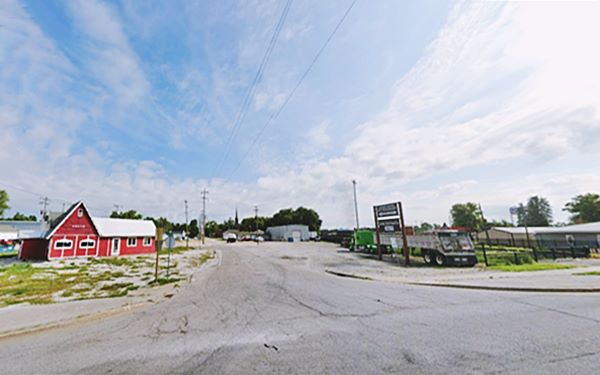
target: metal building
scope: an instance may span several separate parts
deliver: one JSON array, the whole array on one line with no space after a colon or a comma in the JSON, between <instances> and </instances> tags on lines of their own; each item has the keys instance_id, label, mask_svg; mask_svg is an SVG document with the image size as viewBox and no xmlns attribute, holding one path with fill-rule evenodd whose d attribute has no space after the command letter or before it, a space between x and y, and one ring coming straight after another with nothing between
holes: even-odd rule
<instances>
[{"instance_id":1,"label":"metal building","mask_svg":"<svg viewBox=\"0 0 600 375\"><path fill-rule=\"evenodd\" d=\"M295 242L306 241L310 240L309 226L305 225L299 225L296 224L292 225L288 225L269 227L265 230L270 236L272 241L282 241Z\"/></svg>"}]
</instances>

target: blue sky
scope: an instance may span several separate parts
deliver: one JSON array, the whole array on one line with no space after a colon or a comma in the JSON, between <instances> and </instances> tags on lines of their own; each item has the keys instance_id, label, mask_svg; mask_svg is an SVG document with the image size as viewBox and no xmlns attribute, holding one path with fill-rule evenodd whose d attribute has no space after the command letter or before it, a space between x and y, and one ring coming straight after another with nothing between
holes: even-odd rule
<instances>
[{"instance_id":1,"label":"blue sky","mask_svg":"<svg viewBox=\"0 0 600 375\"><path fill-rule=\"evenodd\" d=\"M520 3L428 1L357 1L330 43L285 108L249 150L260 129L279 108L352 1L292 1L282 29L225 160L224 155L238 113L285 5L285 1L71 1L67 2L7 0L0 5L0 121L5 145L0 149L0 181L11 196L12 211L38 212L38 196L49 195L52 209L59 210L63 203L83 199L96 215L107 215L114 205L183 220L183 199L190 201L192 217L199 214L201 189L210 190L209 217L220 220L232 215L237 206L245 216L256 203L266 215L280 208L302 205L317 208L328 227L352 226L351 179L358 180L361 221L369 223L372 204L403 199L410 223L448 221L448 210L454 202L479 201L490 218L508 219L508 207L537 194L550 198L558 222L568 218L560 209L575 194L599 190L600 178L596 162L600 137L600 99L599 51L593 47L600 29L595 20L600 16L598 3Z\"/></svg>"}]
</instances>

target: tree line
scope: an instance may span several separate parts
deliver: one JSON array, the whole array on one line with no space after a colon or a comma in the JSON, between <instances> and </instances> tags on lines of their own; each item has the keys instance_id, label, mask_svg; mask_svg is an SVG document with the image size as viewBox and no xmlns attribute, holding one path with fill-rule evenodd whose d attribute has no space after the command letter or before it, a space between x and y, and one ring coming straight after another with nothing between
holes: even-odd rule
<instances>
[{"instance_id":1,"label":"tree line","mask_svg":"<svg viewBox=\"0 0 600 375\"><path fill-rule=\"evenodd\" d=\"M307 208L301 206L295 209L289 208L281 209L272 216L261 216L255 217L253 216L244 218L240 221L236 218L230 218L220 223L213 221L207 221L205 228L205 232L208 237L220 237L226 230L237 230L245 232L252 232L258 229L264 231L269 227L283 225L298 224L307 225L310 231L314 231L319 232L322 224L319 214L313 209Z\"/></svg>"},{"instance_id":2,"label":"tree line","mask_svg":"<svg viewBox=\"0 0 600 375\"><path fill-rule=\"evenodd\" d=\"M454 204L450 211L453 226L463 227L470 231L480 231L494 226L501 227L513 226L512 222L502 221L489 221L485 220L483 213L479 204L472 202ZM520 203L516 208L517 226L550 226L553 221L553 216L551 207L548 199L538 196L533 196L528 199L526 203ZM600 221L600 195L595 193L582 194L577 195L564 205L563 211L570 212L570 223L577 224Z\"/></svg>"}]
</instances>

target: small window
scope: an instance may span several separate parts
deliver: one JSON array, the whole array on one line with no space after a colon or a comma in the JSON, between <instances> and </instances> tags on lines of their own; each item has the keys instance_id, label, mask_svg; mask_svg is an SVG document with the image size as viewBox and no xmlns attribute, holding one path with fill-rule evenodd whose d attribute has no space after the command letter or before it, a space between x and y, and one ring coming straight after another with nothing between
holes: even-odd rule
<instances>
[{"instance_id":1,"label":"small window","mask_svg":"<svg viewBox=\"0 0 600 375\"><path fill-rule=\"evenodd\" d=\"M569 245L573 245L575 243L575 239L573 235L568 234L568 235L565 236L566 241Z\"/></svg>"},{"instance_id":2,"label":"small window","mask_svg":"<svg viewBox=\"0 0 600 375\"><path fill-rule=\"evenodd\" d=\"M81 218L83 215L83 208L79 208L77 212L77 216Z\"/></svg>"},{"instance_id":3,"label":"small window","mask_svg":"<svg viewBox=\"0 0 600 375\"><path fill-rule=\"evenodd\" d=\"M84 249L88 249L96 247L95 246L95 240L86 239L81 241L80 242L80 248Z\"/></svg>"},{"instance_id":4,"label":"small window","mask_svg":"<svg viewBox=\"0 0 600 375\"><path fill-rule=\"evenodd\" d=\"M129 237L127 240L127 246L129 247L133 247L137 246L137 238L133 237Z\"/></svg>"},{"instance_id":5,"label":"small window","mask_svg":"<svg viewBox=\"0 0 600 375\"><path fill-rule=\"evenodd\" d=\"M73 241L64 239L62 240L57 240L54 245L55 249L68 249L72 248L72 242Z\"/></svg>"},{"instance_id":6,"label":"small window","mask_svg":"<svg viewBox=\"0 0 600 375\"><path fill-rule=\"evenodd\" d=\"M152 241L151 238L152 237L144 237L143 242L143 246L151 246Z\"/></svg>"}]
</instances>

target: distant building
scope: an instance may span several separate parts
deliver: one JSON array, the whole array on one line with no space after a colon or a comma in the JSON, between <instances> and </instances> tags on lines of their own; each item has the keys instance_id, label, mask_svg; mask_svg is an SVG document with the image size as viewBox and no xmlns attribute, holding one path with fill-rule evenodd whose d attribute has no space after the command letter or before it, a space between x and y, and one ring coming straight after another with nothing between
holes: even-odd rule
<instances>
[{"instance_id":1,"label":"distant building","mask_svg":"<svg viewBox=\"0 0 600 375\"><path fill-rule=\"evenodd\" d=\"M102 256L114 256L151 253L155 253L155 224L149 220L140 220L109 218L94 218L90 216L88 210L82 201L72 206L62 215L52 222L49 229L40 233L36 236L32 236L23 240L20 256L22 260L37 259L46 260L60 258Z\"/></svg>"},{"instance_id":2,"label":"distant building","mask_svg":"<svg viewBox=\"0 0 600 375\"><path fill-rule=\"evenodd\" d=\"M600 248L600 222L591 223L563 226L565 227L552 227L544 231L537 234L536 237L539 245L548 248L568 248L572 247L581 248L591 248L596 249Z\"/></svg>"},{"instance_id":3,"label":"distant building","mask_svg":"<svg viewBox=\"0 0 600 375\"><path fill-rule=\"evenodd\" d=\"M302 225L295 224L291 225L287 225L269 227L265 230L270 236L271 240L276 241L282 241L295 242L306 241L310 240L309 227L306 225Z\"/></svg>"},{"instance_id":4,"label":"distant building","mask_svg":"<svg viewBox=\"0 0 600 375\"><path fill-rule=\"evenodd\" d=\"M596 248L600 247L600 222L595 223L579 224L557 227L516 227L493 227L486 232L482 231L477 234L478 241L487 242L487 238L493 244L520 246L527 246L527 233L529 234L529 244L549 248L559 248L582 247Z\"/></svg>"},{"instance_id":5,"label":"distant building","mask_svg":"<svg viewBox=\"0 0 600 375\"><path fill-rule=\"evenodd\" d=\"M43 223L34 221L18 221L0 220L0 240L20 240L26 238L37 236L42 232L43 228Z\"/></svg>"}]
</instances>

